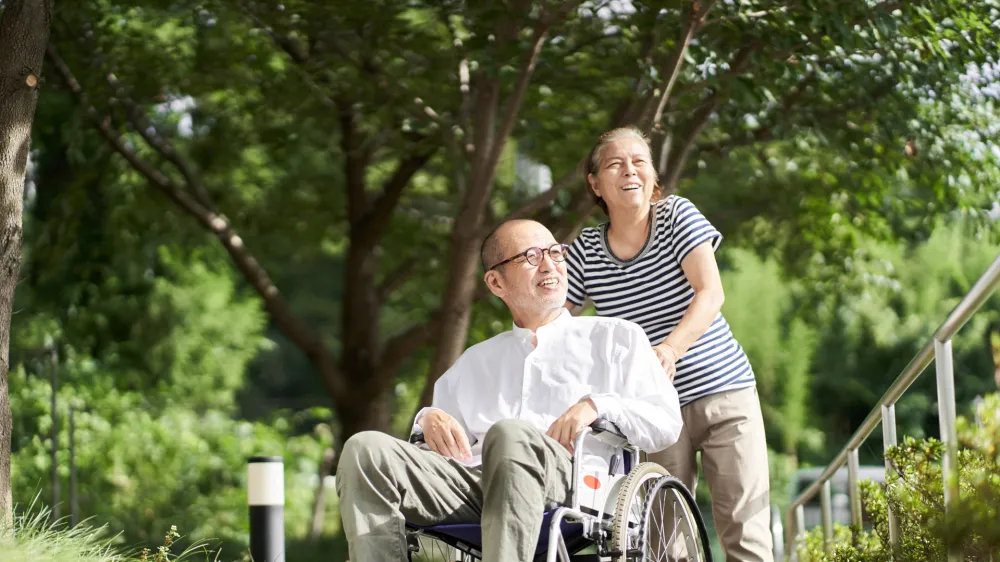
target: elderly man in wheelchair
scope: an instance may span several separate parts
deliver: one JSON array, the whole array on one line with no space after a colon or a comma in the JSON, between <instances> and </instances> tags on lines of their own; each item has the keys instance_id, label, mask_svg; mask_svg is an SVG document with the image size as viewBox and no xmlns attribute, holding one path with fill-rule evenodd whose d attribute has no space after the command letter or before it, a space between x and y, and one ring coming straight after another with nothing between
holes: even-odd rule
<instances>
[{"instance_id":1,"label":"elderly man in wheelchair","mask_svg":"<svg viewBox=\"0 0 1000 562\"><path fill-rule=\"evenodd\" d=\"M360 432L344 444L336 479L351 562L393 562L419 560L504 562L594 560L710 560L704 526L690 493L660 466L640 460L641 451L656 452L676 442L682 425L677 395L639 326L626 321L602 317L572 317L564 308L567 286L564 246L557 243L547 228L533 221L506 221L486 238L481 251L487 287L509 307L514 323L513 329L469 348L435 384L433 405L418 412L409 443L378 432Z\"/></svg>"}]
</instances>

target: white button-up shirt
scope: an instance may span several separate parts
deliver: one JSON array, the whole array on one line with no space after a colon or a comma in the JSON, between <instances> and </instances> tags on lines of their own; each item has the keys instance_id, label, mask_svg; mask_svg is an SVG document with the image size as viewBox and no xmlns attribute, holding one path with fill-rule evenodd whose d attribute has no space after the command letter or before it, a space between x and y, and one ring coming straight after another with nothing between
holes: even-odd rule
<instances>
[{"instance_id":1,"label":"white button-up shirt","mask_svg":"<svg viewBox=\"0 0 1000 562\"><path fill-rule=\"evenodd\" d=\"M538 328L537 332L518 327L469 348L435 384L432 406L421 410L416 416L414 430L418 430L421 417L431 409L441 409L456 419L464 428L472 446L473 464L480 464L483 438L493 424L506 419L518 419L528 421L543 432L570 407L586 396L593 400L600 418L615 423L630 443L647 452L662 450L677 441L682 425L678 396L654 353L644 332L638 325L621 319L591 316L575 317L564 311L557 319ZM597 450L587 450L587 465L593 464ZM537 336L537 347L532 345L533 336Z\"/></svg>"}]
</instances>

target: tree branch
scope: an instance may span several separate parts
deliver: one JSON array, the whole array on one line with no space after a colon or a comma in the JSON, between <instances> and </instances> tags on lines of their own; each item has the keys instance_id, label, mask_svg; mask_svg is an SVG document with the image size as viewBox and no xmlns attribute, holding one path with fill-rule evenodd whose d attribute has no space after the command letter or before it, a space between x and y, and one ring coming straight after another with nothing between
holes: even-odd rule
<instances>
[{"instance_id":1,"label":"tree branch","mask_svg":"<svg viewBox=\"0 0 1000 562\"><path fill-rule=\"evenodd\" d=\"M377 291L379 302L385 302L393 292L394 292L411 276L417 265L421 264L421 260L415 257L407 257L394 269L387 274L379 286Z\"/></svg>"},{"instance_id":2,"label":"tree branch","mask_svg":"<svg viewBox=\"0 0 1000 562\"><path fill-rule=\"evenodd\" d=\"M636 114L643 101L643 93L648 86L649 78L649 72L641 72L636 81L633 95L620 101L614 113L611 122L612 126L623 126L637 121L640 116ZM652 54L659 41L659 26L650 26L648 33L644 34L640 47L638 59L648 65L653 66Z\"/></svg>"},{"instance_id":3,"label":"tree branch","mask_svg":"<svg viewBox=\"0 0 1000 562\"><path fill-rule=\"evenodd\" d=\"M365 170L368 164L368 153L361 148L357 133L353 108L346 104L337 104L340 106L339 117L341 129L341 147L345 160L345 172L348 201L348 214L351 225L355 225L361 222L368 211L369 205L368 198L365 192Z\"/></svg>"},{"instance_id":4,"label":"tree branch","mask_svg":"<svg viewBox=\"0 0 1000 562\"><path fill-rule=\"evenodd\" d=\"M374 244L381 236L398 203L402 193L413 177L430 159L439 147L435 146L430 149L422 149L410 155L400 162L397 168L384 187L381 194L372 203L369 209L361 220L362 230L360 238L352 241L352 243L359 244L369 243Z\"/></svg>"},{"instance_id":5,"label":"tree branch","mask_svg":"<svg viewBox=\"0 0 1000 562\"><path fill-rule=\"evenodd\" d=\"M545 41L550 27L565 18L569 11L583 0L568 0L559 9L550 14L543 14L533 31L531 46L521 56L520 69L512 90L503 105L498 132L492 142L490 153L485 172L485 178L492 182L504 146L514 128L517 116L520 111L527 88L535 69L538 58Z\"/></svg>"},{"instance_id":6,"label":"tree branch","mask_svg":"<svg viewBox=\"0 0 1000 562\"><path fill-rule=\"evenodd\" d=\"M677 193L680 181L682 177L686 162L695 145L695 141L706 125L710 117L718 108L720 100L718 94L713 94L711 103L705 104L695 112L685 139L671 165L663 187L666 194Z\"/></svg>"},{"instance_id":7,"label":"tree branch","mask_svg":"<svg viewBox=\"0 0 1000 562\"><path fill-rule=\"evenodd\" d=\"M435 312L428 321L416 324L393 337L386 342L380 361L378 371L381 384L388 384L409 357L421 347L430 341L438 333L439 313Z\"/></svg>"},{"instance_id":8,"label":"tree branch","mask_svg":"<svg viewBox=\"0 0 1000 562\"><path fill-rule=\"evenodd\" d=\"M485 163L484 177L492 179L495 172L501 154L507 139L513 130L530 78L534 72L537 59L547 35L547 30L540 25L535 28L531 47L522 54L520 69L512 91L504 103L501 112L499 127L496 135L491 141L488 159Z\"/></svg>"},{"instance_id":9,"label":"tree branch","mask_svg":"<svg viewBox=\"0 0 1000 562\"><path fill-rule=\"evenodd\" d=\"M196 173L188 160L178 153L168 139L163 136L139 105L127 94L124 86L113 73L109 73L107 77L108 83L122 94L115 99L121 100L128 112L128 121L145 142L179 171L187 185L190 186L199 203L210 210L216 210L216 206L201 178L200 174Z\"/></svg>"},{"instance_id":10,"label":"tree branch","mask_svg":"<svg viewBox=\"0 0 1000 562\"><path fill-rule=\"evenodd\" d=\"M259 295L272 319L303 351L317 368L329 394L335 401L344 395L344 382L333 358L323 345L321 341L291 309L267 273L246 246L226 218L207 208L129 148L118 133L111 125L110 117L100 115L95 107L89 102L83 89L52 43L47 48L48 56L69 89L111 147L117 152L154 187L195 219L205 228L217 236L238 269Z\"/></svg>"},{"instance_id":11,"label":"tree branch","mask_svg":"<svg viewBox=\"0 0 1000 562\"><path fill-rule=\"evenodd\" d=\"M251 18L258 27L264 30L281 49L292 58L292 60L301 65L305 65L309 60L309 54L303 51L300 45L286 35L281 34L274 30L272 26L263 21L246 6L241 1L240 8L247 16Z\"/></svg>"},{"instance_id":12,"label":"tree branch","mask_svg":"<svg viewBox=\"0 0 1000 562\"><path fill-rule=\"evenodd\" d=\"M643 129L647 129L651 126L657 126L661 121L663 112L670 98L680 73L685 54L692 40L699 30L705 17L715 4L716 0L707 0L702 7L698 1L694 0L689 11L689 16L679 44L675 48L674 52L668 60L666 68L667 72L663 73L667 78L655 109L652 115L649 114L653 102L656 98L651 96L640 118L640 125Z\"/></svg>"},{"instance_id":13,"label":"tree branch","mask_svg":"<svg viewBox=\"0 0 1000 562\"><path fill-rule=\"evenodd\" d=\"M554 183L548 190L537 195L517 209L507 215L504 220L521 219L532 217L538 212L552 204L565 189L574 184L578 177L579 170L571 170Z\"/></svg>"}]
</instances>

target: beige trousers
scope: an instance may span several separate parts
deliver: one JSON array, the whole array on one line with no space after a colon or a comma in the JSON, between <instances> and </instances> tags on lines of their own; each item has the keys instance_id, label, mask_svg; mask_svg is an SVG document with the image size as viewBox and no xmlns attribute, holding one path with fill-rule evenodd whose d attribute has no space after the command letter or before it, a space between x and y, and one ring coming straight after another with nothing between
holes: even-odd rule
<instances>
[{"instance_id":1,"label":"beige trousers","mask_svg":"<svg viewBox=\"0 0 1000 562\"><path fill-rule=\"evenodd\" d=\"M572 457L564 447L528 423L517 420L504 420L493 425L484 438L482 469L466 467L455 461L379 432L361 432L346 441L339 463L336 482L344 530L347 538L350 562L406 562L405 522L424 526L461 523L482 523L483 562L526 562L534 556L545 510L569 501L572 476Z\"/></svg>"},{"instance_id":2,"label":"beige trousers","mask_svg":"<svg viewBox=\"0 0 1000 562\"><path fill-rule=\"evenodd\" d=\"M696 453L700 452L702 465L712 501L712 512L720 541L729 562L773 562L772 543L770 529L769 470L764 426L756 387L709 395L682 407L683 428L678 441L666 450L650 455L650 460L660 464L681 481L694 493L698 480Z\"/></svg>"}]
</instances>

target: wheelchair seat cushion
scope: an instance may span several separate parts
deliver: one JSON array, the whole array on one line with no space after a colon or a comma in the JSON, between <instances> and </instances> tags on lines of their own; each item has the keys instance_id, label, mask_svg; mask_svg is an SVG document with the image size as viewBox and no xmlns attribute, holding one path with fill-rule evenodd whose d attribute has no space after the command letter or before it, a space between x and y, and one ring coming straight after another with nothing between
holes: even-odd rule
<instances>
[{"instance_id":1,"label":"wheelchair seat cushion","mask_svg":"<svg viewBox=\"0 0 1000 562\"><path fill-rule=\"evenodd\" d=\"M451 545L461 542L471 546L478 550L482 550L482 528L479 523L439 525L433 526L420 526L407 523L406 527L410 530L418 530L427 535ZM575 522L568 522L564 520L561 524L562 534L568 546L578 542L582 535L582 524ZM549 511L544 514L539 540L536 549L536 556L547 552L551 520L553 511Z\"/></svg>"}]
</instances>

